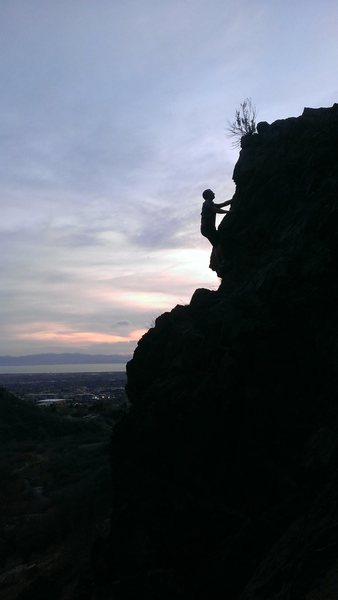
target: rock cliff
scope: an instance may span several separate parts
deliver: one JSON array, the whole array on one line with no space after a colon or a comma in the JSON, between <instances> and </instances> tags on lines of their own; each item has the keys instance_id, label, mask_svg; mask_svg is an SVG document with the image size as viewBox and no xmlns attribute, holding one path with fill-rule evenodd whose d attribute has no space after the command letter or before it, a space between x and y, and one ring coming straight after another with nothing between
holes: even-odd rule
<instances>
[{"instance_id":1,"label":"rock cliff","mask_svg":"<svg viewBox=\"0 0 338 600\"><path fill-rule=\"evenodd\" d=\"M127 391L132 406L128 415L114 430L112 445L114 498L111 536L98 572L102 587L113 589L113 598L268 600L337 599L338 587L338 445L338 276L338 103L329 109L305 109L301 117L258 124L258 133L242 139L242 148L233 175L236 186L231 212L221 223L221 243L224 259L219 290L197 289L188 306L178 306L157 318L155 326L142 337L127 370L128 378Z\"/></svg>"}]
</instances>

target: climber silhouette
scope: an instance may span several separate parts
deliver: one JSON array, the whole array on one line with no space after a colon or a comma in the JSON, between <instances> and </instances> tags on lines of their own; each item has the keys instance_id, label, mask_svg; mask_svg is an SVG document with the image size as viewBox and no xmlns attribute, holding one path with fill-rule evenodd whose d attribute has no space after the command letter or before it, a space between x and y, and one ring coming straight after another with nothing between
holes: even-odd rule
<instances>
[{"instance_id":1,"label":"climber silhouette","mask_svg":"<svg viewBox=\"0 0 338 600\"><path fill-rule=\"evenodd\" d=\"M204 199L201 215L201 234L209 240L213 247L213 250L211 255L209 267L218 273L223 264L223 258L221 249L219 245L219 233L216 227L216 214L225 214L229 211L222 210L222 207L231 205L232 199L218 204L214 203L215 193L210 189L206 189L202 195Z\"/></svg>"},{"instance_id":2,"label":"climber silhouette","mask_svg":"<svg viewBox=\"0 0 338 600\"><path fill-rule=\"evenodd\" d=\"M204 202L202 206L201 219L201 234L208 239L214 247L218 242L218 232L216 229L216 214L225 213L229 212L221 209L225 206L231 205L231 200L221 203L217 204L213 202L215 196L214 192L210 189L206 189L203 193Z\"/></svg>"}]
</instances>

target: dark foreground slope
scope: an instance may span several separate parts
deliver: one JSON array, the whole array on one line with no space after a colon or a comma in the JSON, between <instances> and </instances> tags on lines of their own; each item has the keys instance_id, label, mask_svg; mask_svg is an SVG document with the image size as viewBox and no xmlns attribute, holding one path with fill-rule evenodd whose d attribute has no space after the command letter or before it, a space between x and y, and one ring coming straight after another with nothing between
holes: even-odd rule
<instances>
[{"instance_id":1,"label":"dark foreground slope","mask_svg":"<svg viewBox=\"0 0 338 600\"><path fill-rule=\"evenodd\" d=\"M114 431L112 452L114 495L111 539L106 550L106 566L101 555L98 576L104 589L115 598L187 599L212 598L251 600L308 600L337 598L338 588L338 389L337 382L338 347L338 104L329 109L306 109L301 117L259 125L258 134L242 140L242 150L234 172L236 190L230 215L221 223L222 244L225 261L219 291L197 290L188 306L178 306L158 318L154 327L142 338L128 367L128 394L133 406L129 414Z\"/></svg>"},{"instance_id":2,"label":"dark foreground slope","mask_svg":"<svg viewBox=\"0 0 338 600\"><path fill-rule=\"evenodd\" d=\"M0 387L0 600L88 600L91 589L90 556L90 547L109 525L111 493L109 445L111 433L111 419L98 416L88 419L72 416L70 407L66 415L54 411L55 407L38 408L27 401L21 400Z\"/></svg>"}]
</instances>

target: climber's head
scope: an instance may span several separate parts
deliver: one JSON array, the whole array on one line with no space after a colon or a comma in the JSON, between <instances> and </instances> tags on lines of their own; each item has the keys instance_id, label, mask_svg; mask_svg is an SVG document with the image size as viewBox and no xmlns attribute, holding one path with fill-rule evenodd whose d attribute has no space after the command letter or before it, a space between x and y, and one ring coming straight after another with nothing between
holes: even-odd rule
<instances>
[{"instance_id":1,"label":"climber's head","mask_svg":"<svg viewBox=\"0 0 338 600\"><path fill-rule=\"evenodd\" d=\"M203 198L206 200L212 200L216 197L215 196L214 192L210 189L206 189L202 194Z\"/></svg>"}]
</instances>

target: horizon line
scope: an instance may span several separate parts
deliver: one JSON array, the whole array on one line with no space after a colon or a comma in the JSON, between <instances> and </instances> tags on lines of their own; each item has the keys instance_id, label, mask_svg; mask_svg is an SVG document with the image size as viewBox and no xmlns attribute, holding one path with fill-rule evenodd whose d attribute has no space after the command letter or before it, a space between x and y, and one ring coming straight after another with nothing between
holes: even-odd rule
<instances>
[{"instance_id":1,"label":"horizon line","mask_svg":"<svg viewBox=\"0 0 338 600\"><path fill-rule=\"evenodd\" d=\"M0 355L0 366L30 365L45 364L102 364L109 363L116 364L128 362L132 358L132 354L125 354L121 355L111 354L98 354L75 352L64 352L62 353L41 353L15 356L11 355Z\"/></svg>"}]
</instances>

